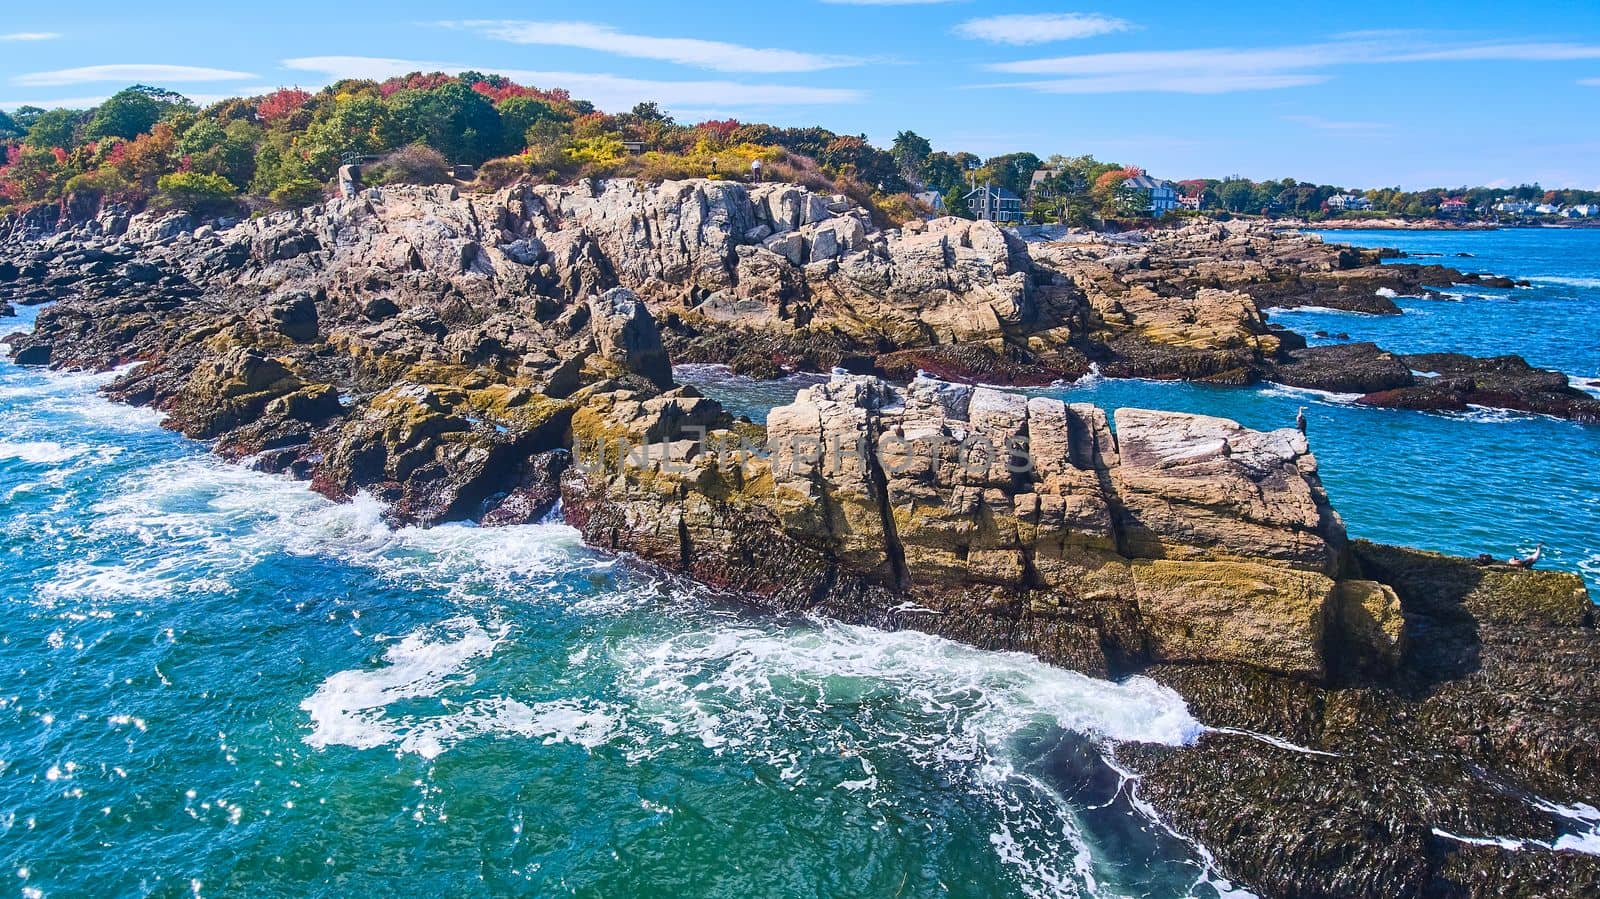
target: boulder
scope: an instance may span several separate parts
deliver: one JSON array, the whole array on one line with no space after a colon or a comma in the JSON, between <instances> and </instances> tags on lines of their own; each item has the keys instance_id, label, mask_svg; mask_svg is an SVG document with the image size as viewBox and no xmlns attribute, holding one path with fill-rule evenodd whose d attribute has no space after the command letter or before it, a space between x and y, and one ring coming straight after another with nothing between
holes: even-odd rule
<instances>
[{"instance_id":1,"label":"boulder","mask_svg":"<svg viewBox=\"0 0 1600 899\"><path fill-rule=\"evenodd\" d=\"M624 371L638 375L661 388L670 387L673 383L670 363L655 322L645 304L631 291L625 288L616 288L589 302L590 322L599 357L618 366Z\"/></svg>"}]
</instances>

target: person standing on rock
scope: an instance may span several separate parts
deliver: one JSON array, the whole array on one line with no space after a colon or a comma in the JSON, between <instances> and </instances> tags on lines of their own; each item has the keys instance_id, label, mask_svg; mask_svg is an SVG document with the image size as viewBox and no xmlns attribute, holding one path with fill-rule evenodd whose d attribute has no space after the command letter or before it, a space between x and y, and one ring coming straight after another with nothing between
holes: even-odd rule
<instances>
[{"instance_id":1,"label":"person standing on rock","mask_svg":"<svg viewBox=\"0 0 1600 899\"><path fill-rule=\"evenodd\" d=\"M713 156L710 162L710 172L714 177L718 172L718 158Z\"/></svg>"},{"instance_id":2,"label":"person standing on rock","mask_svg":"<svg viewBox=\"0 0 1600 899\"><path fill-rule=\"evenodd\" d=\"M762 161L758 158L751 162L751 169L752 181L755 183L762 183Z\"/></svg>"},{"instance_id":3,"label":"person standing on rock","mask_svg":"<svg viewBox=\"0 0 1600 899\"><path fill-rule=\"evenodd\" d=\"M1305 414L1307 407L1301 405L1298 409L1295 421L1297 430L1304 436L1307 431L1307 422Z\"/></svg>"}]
</instances>

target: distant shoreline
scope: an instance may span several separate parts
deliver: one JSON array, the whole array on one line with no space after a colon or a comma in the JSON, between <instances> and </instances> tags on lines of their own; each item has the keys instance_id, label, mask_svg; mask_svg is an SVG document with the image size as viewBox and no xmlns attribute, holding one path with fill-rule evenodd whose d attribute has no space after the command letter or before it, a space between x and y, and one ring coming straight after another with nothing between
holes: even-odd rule
<instances>
[{"instance_id":1,"label":"distant shoreline","mask_svg":"<svg viewBox=\"0 0 1600 899\"><path fill-rule=\"evenodd\" d=\"M1481 231L1543 229L1566 230L1600 228L1600 221L1572 221L1568 222L1513 224L1471 221L1465 222L1436 219L1421 219L1385 218L1369 220L1333 220L1318 222L1296 219L1284 220L1285 225L1304 230L1381 230L1404 231Z\"/></svg>"}]
</instances>

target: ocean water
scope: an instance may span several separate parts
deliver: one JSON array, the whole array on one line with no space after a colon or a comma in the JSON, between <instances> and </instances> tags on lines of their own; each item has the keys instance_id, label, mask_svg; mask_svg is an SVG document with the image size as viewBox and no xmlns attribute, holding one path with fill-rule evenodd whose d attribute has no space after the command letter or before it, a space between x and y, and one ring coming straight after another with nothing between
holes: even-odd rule
<instances>
[{"instance_id":1,"label":"ocean water","mask_svg":"<svg viewBox=\"0 0 1600 899\"><path fill-rule=\"evenodd\" d=\"M112 405L94 393L107 376L57 375L0 362L0 863L0 892L28 897L297 895L778 896L1220 896L1232 889L1209 871L1208 853L1161 828L1113 760L1119 742L1193 740L1200 728L1177 695L1143 678L1114 683L929 637L768 615L591 551L560 521L515 528L389 529L372 502L330 503L292 482L223 464L160 426L154 413Z\"/></svg>"},{"instance_id":2,"label":"ocean water","mask_svg":"<svg viewBox=\"0 0 1600 899\"><path fill-rule=\"evenodd\" d=\"M1585 380L1600 380L1600 229L1525 228L1483 232L1453 231L1352 231L1318 232L1325 241L1367 247L1393 247L1412 255L1393 262L1447 265L1461 271L1504 275L1530 281L1530 287L1503 289L1461 284L1442 290L1445 300L1401 296L1393 298L1403 311L1402 316L1373 316L1345 313L1284 310L1271 315L1271 320L1308 335L1320 330L1373 342L1402 353L1454 351L1483 356L1517 353L1534 365L1562 371Z\"/></svg>"}]
</instances>

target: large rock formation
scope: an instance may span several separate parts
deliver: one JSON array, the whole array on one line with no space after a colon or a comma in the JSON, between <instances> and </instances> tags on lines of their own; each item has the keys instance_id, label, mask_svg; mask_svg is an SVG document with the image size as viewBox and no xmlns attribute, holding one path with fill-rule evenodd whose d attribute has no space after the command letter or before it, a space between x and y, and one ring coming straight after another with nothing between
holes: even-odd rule
<instances>
[{"instance_id":1,"label":"large rock formation","mask_svg":"<svg viewBox=\"0 0 1600 899\"><path fill-rule=\"evenodd\" d=\"M1393 658L1397 636L1395 599L1375 584L1343 576L1344 532L1324 493L1302 436L1292 430L1260 434L1223 419L1136 410L1118 411L1114 435L1104 412L1092 407L921 378L901 389L872 377L839 375L771 412L766 426L766 455L719 453L634 403L580 409L574 420L580 464L567 478L566 512L593 543L631 551L784 608L813 607L872 623L923 628L989 645L1023 648L1081 669L1106 672L1148 662L1235 662L1319 680L1329 675L1329 628L1373 659ZM622 442L635 446L651 434L662 448L620 459ZM736 445L736 434L712 431L710 446ZM604 439L611 465L593 464ZM714 416L678 416L704 428Z\"/></svg>"}]
</instances>

